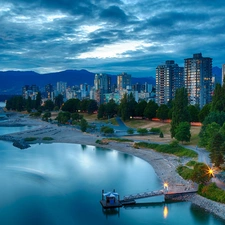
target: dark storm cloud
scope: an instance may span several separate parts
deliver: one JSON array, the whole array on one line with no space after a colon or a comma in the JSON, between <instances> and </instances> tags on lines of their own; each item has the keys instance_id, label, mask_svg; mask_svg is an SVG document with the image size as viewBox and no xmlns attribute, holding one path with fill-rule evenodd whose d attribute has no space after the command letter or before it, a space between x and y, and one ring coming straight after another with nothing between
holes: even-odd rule
<instances>
[{"instance_id":1,"label":"dark storm cloud","mask_svg":"<svg viewBox=\"0 0 225 225\"><path fill-rule=\"evenodd\" d=\"M0 61L0 70L16 69L33 70L41 73L67 69L88 69L94 72L109 72L116 74L125 71L135 75L154 75L156 66L164 62L168 59L174 59L181 67L185 58L192 57L193 53L202 52L203 56L212 57L215 66L220 66L224 63L225 47L225 33L224 26L225 16L224 12L225 8L223 0L200 0L196 1L184 0L180 1L154 0L81 0L0 0Z\"/></svg>"}]
</instances>

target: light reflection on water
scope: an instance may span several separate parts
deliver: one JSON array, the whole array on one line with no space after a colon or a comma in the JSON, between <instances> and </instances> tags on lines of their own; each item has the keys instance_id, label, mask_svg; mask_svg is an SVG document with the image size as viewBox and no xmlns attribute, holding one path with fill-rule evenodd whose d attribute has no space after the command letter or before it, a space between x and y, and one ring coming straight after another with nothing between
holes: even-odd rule
<instances>
[{"instance_id":1,"label":"light reflection on water","mask_svg":"<svg viewBox=\"0 0 225 225\"><path fill-rule=\"evenodd\" d=\"M198 208L193 206L189 203L184 202L176 203L142 203L128 207L106 211L102 210L101 206L99 202L101 198L101 190L110 191L114 189L120 194L121 198L125 195L141 192L160 189L164 186L158 179L153 169L149 164L138 158L127 155L114 150L108 150L91 146L84 146L72 144L36 144L25 150L20 150L12 146L11 143L0 141L0 200L0 218L1 224L13 225L24 224L94 224L102 225L110 224L127 224L131 225L142 224L165 224L170 225L177 224L188 225L192 224L199 225L221 225L225 223L218 219ZM158 202L163 202L162 196L153 199Z\"/></svg>"}]
</instances>

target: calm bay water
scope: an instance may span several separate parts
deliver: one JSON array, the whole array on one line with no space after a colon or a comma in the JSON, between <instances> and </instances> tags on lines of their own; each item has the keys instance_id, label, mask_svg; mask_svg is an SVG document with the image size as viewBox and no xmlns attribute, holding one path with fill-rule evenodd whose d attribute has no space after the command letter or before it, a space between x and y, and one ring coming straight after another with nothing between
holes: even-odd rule
<instances>
[{"instance_id":1,"label":"calm bay water","mask_svg":"<svg viewBox=\"0 0 225 225\"><path fill-rule=\"evenodd\" d=\"M99 202L101 199L101 190L110 191L115 188L122 198L125 195L139 192L162 189L162 185L151 166L141 159L113 150L105 150L101 148L71 144L36 144L25 150L20 150L12 146L11 143L0 141L0 220L0 224L15 225L23 225L30 224L34 225L67 224L80 224L84 225L89 224L103 225L126 224L132 225L151 224L155 225L160 224L173 225L177 224L182 225L223 225L223 221L186 202L172 203L139 204L133 207L121 208L118 210L103 211ZM159 202L163 201L163 197L158 197L150 200Z\"/></svg>"}]
</instances>

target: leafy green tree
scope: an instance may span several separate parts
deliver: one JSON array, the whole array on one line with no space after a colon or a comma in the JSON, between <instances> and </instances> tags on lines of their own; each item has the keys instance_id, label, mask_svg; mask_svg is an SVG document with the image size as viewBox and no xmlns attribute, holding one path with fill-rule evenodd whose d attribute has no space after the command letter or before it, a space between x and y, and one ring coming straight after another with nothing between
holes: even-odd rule
<instances>
[{"instance_id":1,"label":"leafy green tree","mask_svg":"<svg viewBox=\"0 0 225 225\"><path fill-rule=\"evenodd\" d=\"M105 113L108 118L112 118L113 117L117 114L118 108L118 106L112 98L106 105L105 103Z\"/></svg>"},{"instance_id":2,"label":"leafy green tree","mask_svg":"<svg viewBox=\"0 0 225 225\"><path fill-rule=\"evenodd\" d=\"M78 121L82 119L83 117L83 116L78 114L77 112L71 114L71 119L74 121Z\"/></svg>"},{"instance_id":3,"label":"leafy green tree","mask_svg":"<svg viewBox=\"0 0 225 225\"><path fill-rule=\"evenodd\" d=\"M212 175L209 171L209 169L207 165L203 163L197 163L196 165L195 163L194 169L192 175L192 180L197 183L200 184L207 184L210 180L212 176Z\"/></svg>"},{"instance_id":4,"label":"leafy green tree","mask_svg":"<svg viewBox=\"0 0 225 225\"><path fill-rule=\"evenodd\" d=\"M78 112L78 111L80 108L80 100L78 99L70 99L66 101L62 107L63 112L64 111L67 111L71 113Z\"/></svg>"},{"instance_id":5,"label":"leafy green tree","mask_svg":"<svg viewBox=\"0 0 225 225\"><path fill-rule=\"evenodd\" d=\"M80 103L80 110L83 112L87 112L88 110L89 100L87 99L83 99Z\"/></svg>"},{"instance_id":6,"label":"leafy green tree","mask_svg":"<svg viewBox=\"0 0 225 225\"><path fill-rule=\"evenodd\" d=\"M80 128L82 132L86 132L86 131L88 127L88 123L85 119L81 119L80 126Z\"/></svg>"},{"instance_id":7,"label":"leafy green tree","mask_svg":"<svg viewBox=\"0 0 225 225\"><path fill-rule=\"evenodd\" d=\"M63 124L67 123L70 119L71 115L69 112L59 112L57 118L56 116L56 120L58 120L58 122Z\"/></svg>"},{"instance_id":8,"label":"leafy green tree","mask_svg":"<svg viewBox=\"0 0 225 225\"><path fill-rule=\"evenodd\" d=\"M92 99L90 101L89 99L88 109L87 107L88 114L92 114L94 112L98 110L98 108L97 101L96 101Z\"/></svg>"},{"instance_id":9,"label":"leafy green tree","mask_svg":"<svg viewBox=\"0 0 225 225\"><path fill-rule=\"evenodd\" d=\"M59 107L58 108L59 110L64 102L63 100L63 96L64 95L60 94L59 95L55 97L54 102L55 102L55 106Z\"/></svg>"},{"instance_id":10,"label":"leafy green tree","mask_svg":"<svg viewBox=\"0 0 225 225\"><path fill-rule=\"evenodd\" d=\"M225 121L225 112L221 112L215 111L217 112L210 112L208 116L205 119L202 124L203 124L200 131L199 135L200 139L200 142L199 140L200 145L206 147L208 145L209 137L213 136L212 135L211 131L207 131L210 129L209 124L212 124L214 122L220 126L217 126L218 129L215 130L218 131L219 127L222 127Z\"/></svg>"},{"instance_id":11,"label":"leafy green tree","mask_svg":"<svg viewBox=\"0 0 225 225\"><path fill-rule=\"evenodd\" d=\"M175 137L177 140L182 142L183 144L184 140L186 142L190 142L191 135L190 130L190 123L186 122L181 122L177 127L175 133Z\"/></svg>"},{"instance_id":12,"label":"leafy green tree","mask_svg":"<svg viewBox=\"0 0 225 225\"><path fill-rule=\"evenodd\" d=\"M106 126L104 126L101 128L101 132L102 132L106 135L113 134L114 133L114 129L110 127Z\"/></svg>"},{"instance_id":13,"label":"leafy green tree","mask_svg":"<svg viewBox=\"0 0 225 225\"><path fill-rule=\"evenodd\" d=\"M190 105L189 104L188 109L190 116L190 122L199 122L199 117L198 116L200 111L198 106Z\"/></svg>"},{"instance_id":14,"label":"leafy green tree","mask_svg":"<svg viewBox=\"0 0 225 225\"><path fill-rule=\"evenodd\" d=\"M156 117L156 111L158 110L158 106L157 103L153 102L155 101L150 100L147 104L147 105L144 111L144 116L149 119L151 120L152 118Z\"/></svg>"},{"instance_id":15,"label":"leafy green tree","mask_svg":"<svg viewBox=\"0 0 225 225\"><path fill-rule=\"evenodd\" d=\"M42 116L42 120L47 121L48 121L51 116L51 112L47 112L43 114L45 115Z\"/></svg>"},{"instance_id":16,"label":"leafy green tree","mask_svg":"<svg viewBox=\"0 0 225 225\"><path fill-rule=\"evenodd\" d=\"M148 133L148 130L145 128L138 128L137 131L140 135L144 135Z\"/></svg>"},{"instance_id":17,"label":"leafy green tree","mask_svg":"<svg viewBox=\"0 0 225 225\"><path fill-rule=\"evenodd\" d=\"M156 116L158 118L162 120L168 119L169 107L167 105L163 104L161 105L160 105L157 111Z\"/></svg>"},{"instance_id":18,"label":"leafy green tree","mask_svg":"<svg viewBox=\"0 0 225 225\"><path fill-rule=\"evenodd\" d=\"M45 101L44 105L44 109L47 110L52 111L54 108L54 104L52 100L48 100L46 101Z\"/></svg>"},{"instance_id":19,"label":"leafy green tree","mask_svg":"<svg viewBox=\"0 0 225 225\"><path fill-rule=\"evenodd\" d=\"M207 148L207 149L209 148L209 144L214 133L218 133L220 129L220 125L215 122L211 122L213 123L207 125L204 131L205 132L201 134L200 139L200 145L201 145Z\"/></svg>"},{"instance_id":20,"label":"leafy green tree","mask_svg":"<svg viewBox=\"0 0 225 225\"><path fill-rule=\"evenodd\" d=\"M174 136L175 138L176 131L177 126L178 128L179 123L184 122L190 122L190 117L188 109L188 99L187 90L184 88L180 88L176 90L176 92L175 97L173 103L172 115L171 128L170 130L172 139Z\"/></svg>"},{"instance_id":21,"label":"leafy green tree","mask_svg":"<svg viewBox=\"0 0 225 225\"><path fill-rule=\"evenodd\" d=\"M147 102L144 100L141 101L137 103L139 104L136 104L135 109L135 115L139 117L144 117L144 111L147 105Z\"/></svg>"}]
</instances>

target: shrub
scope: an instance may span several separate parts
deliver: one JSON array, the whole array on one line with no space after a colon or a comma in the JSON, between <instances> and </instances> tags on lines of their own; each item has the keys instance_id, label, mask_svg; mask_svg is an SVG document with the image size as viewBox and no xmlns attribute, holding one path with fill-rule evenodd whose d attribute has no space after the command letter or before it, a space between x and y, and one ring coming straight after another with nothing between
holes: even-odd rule
<instances>
[{"instance_id":1,"label":"shrub","mask_svg":"<svg viewBox=\"0 0 225 225\"><path fill-rule=\"evenodd\" d=\"M193 157L191 158L197 157L198 154L192 150L187 149L177 144L176 146L176 142L172 142L172 143L168 145L169 144L163 144L161 145L157 144L153 144L145 142L140 142L135 144L137 145L135 146L139 147L150 148L155 150L159 152L171 154L173 154L177 156L182 157L180 156Z\"/></svg>"},{"instance_id":2,"label":"shrub","mask_svg":"<svg viewBox=\"0 0 225 225\"><path fill-rule=\"evenodd\" d=\"M225 191L217 187L215 183L211 183L211 184L205 186L203 185L199 185L198 194L202 195L202 196L212 200L215 201L223 203L225 203Z\"/></svg>"},{"instance_id":3,"label":"shrub","mask_svg":"<svg viewBox=\"0 0 225 225\"><path fill-rule=\"evenodd\" d=\"M51 137L43 137L42 140L47 141L55 140Z\"/></svg>"},{"instance_id":4,"label":"shrub","mask_svg":"<svg viewBox=\"0 0 225 225\"><path fill-rule=\"evenodd\" d=\"M160 138L164 138L163 132L160 132L159 136Z\"/></svg>"},{"instance_id":5,"label":"shrub","mask_svg":"<svg viewBox=\"0 0 225 225\"><path fill-rule=\"evenodd\" d=\"M138 128L137 131L139 134L144 135L148 133L148 130L145 128Z\"/></svg>"},{"instance_id":6,"label":"shrub","mask_svg":"<svg viewBox=\"0 0 225 225\"><path fill-rule=\"evenodd\" d=\"M192 178L193 170L185 166L178 166L176 170L180 176L187 180L190 180Z\"/></svg>"},{"instance_id":7,"label":"shrub","mask_svg":"<svg viewBox=\"0 0 225 225\"><path fill-rule=\"evenodd\" d=\"M150 132L157 133L159 134L161 132L160 128L152 128L151 127Z\"/></svg>"},{"instance_id":8,"label":"shrub","mask_svg":"<svg viewBox=\"0 0 225 225\"><path fill-rule=\"evenodd\" d=\"M134 134L134 130L131 128L130 127L127 131L128 134Z\"/></svg>"},{"instance_id":9,"label":"shrub","mask_svg":"<svg viewBox=\"0 0 225 225\"><path fill-rule=\"evenodd\" d=\"M24 139L24 140L29 142L37 140L37 138L35 137L28 137Z\"/></svg>"}]
</instances>

